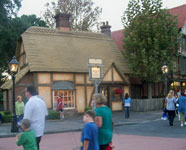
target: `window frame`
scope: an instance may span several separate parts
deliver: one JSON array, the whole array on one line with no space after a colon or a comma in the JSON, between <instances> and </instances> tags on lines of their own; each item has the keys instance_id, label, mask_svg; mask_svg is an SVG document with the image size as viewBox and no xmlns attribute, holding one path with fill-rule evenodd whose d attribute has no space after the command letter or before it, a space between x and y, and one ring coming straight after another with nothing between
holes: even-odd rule
<instances>
[{"instance_id":1,"label":"window frame","mask_svg":"<svg viewBox=\"0 0 186 150\"><path fill-rule=\"evenodd\" d=\"M71 105L72 105L74 106L69 107L67 103L67 105L68 107L63 106L65 107L62 109L66 110L75 109L76 107L75 94L75 90L54 90L51 92L53 93L53 97L52 104L53 108L56 108L56 102L55 98L57 98L60 94L59 93L60 91L64 94L62 95L63 101L66 97L67 100L66 100L68 103L68 99L71 97L73 100L74 101L71 100ZM56 97L55 92L57 92L58 93ZM68 94L71 92L71 95ZM65 95L66 92L67 95ZM73 102L73 104L72 103Z\"/></svg>"}]
</instances>

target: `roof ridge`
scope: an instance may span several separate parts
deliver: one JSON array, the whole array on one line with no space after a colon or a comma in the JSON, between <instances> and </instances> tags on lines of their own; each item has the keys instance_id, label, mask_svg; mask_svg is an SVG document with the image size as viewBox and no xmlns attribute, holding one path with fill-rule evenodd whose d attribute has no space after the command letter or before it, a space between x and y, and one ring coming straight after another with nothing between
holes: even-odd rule
<instances>
[{"instance_id":1,"label":"roof ridge","mask_svg":"<svg viewBox=\"0 0 186 150\"><path fill-rule=\"evenodd\" d=\"M99 32L100 33L85 31L61 31L57 29L53 29L44 27L32 26L28 28L23 34L28 33L34 33L47 34L62 35L60 34L65 35L74 35L78 36L93 37L97 37L105 39L109 39L111 37L109 37L104 34Z\"/></svg>"}]
</instances>

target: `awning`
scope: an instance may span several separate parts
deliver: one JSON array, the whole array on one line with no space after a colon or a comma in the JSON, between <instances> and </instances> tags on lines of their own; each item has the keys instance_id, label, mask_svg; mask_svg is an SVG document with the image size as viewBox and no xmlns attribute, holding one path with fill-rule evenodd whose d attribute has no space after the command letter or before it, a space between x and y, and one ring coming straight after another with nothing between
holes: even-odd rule
<instances>
[{"instance_id":1,"label":"awning","mask_svg":"<svg viewBox=\"0 0 186 150\"><path fill-rule=\"evenodd\" d=\"M72 82L66 81L59 81L61 82L57 82L52 85L52 90L74 90L75 88L74 84Z\"/></svg>"}]
</instances>

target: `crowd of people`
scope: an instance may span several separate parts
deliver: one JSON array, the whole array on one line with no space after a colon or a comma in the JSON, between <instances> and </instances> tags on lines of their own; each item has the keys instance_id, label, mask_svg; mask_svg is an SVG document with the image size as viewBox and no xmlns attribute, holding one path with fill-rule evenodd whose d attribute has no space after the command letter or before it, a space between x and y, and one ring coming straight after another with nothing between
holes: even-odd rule
<instances>
[{"instance_id":1,"label":"crowd of people","mask_svg":"<svg viewBox=\"0 0 186 150\"><path fill-rule=\"evenodd\" d=\"M22 101L22 97L20 96L18 96L16 104L16 114L18 118L18 125L20 121L21 123L21 125L20 125L23 132L22 133L17 135L16 138L16 142L18 146L23 146L24 150L38 150L40 149L39 146L41 139L44 133L45 123L45 116L48 115L48 111L44 100L39 96L38 97L38 93L36 90L34 86L30 85L26 88L25 93L26 98L27 96L28 101L24 108L24 104Z\"/></svg>"},{"instance_id":2,"label":"crowd of people","mask_svg":"<svg viewBox=\"0 0 186 150\"><path fill-rule=\"evenodd\" d=\"M39 145L42 137L44 133L45 123L45 117L48 113L47 108L45 102L38 94L34 86L28 86L25 91L25 94L28 100L25 106L20 95L17 97L16 106L16 113L19 125L20 125L22 132L16 136L16 142L18 146L23 146L24 150L38 150L40 149ZM95 108L94 110L90 110L85 113L83 117L84 125L82 132L81 140L80 149L85 150L112 150L114 146L112 144L113 129L112 118L112 113L109 107L105 105L106 103L106 97L102 94L94 94L93 97ZM63 109L63 102L60 96L58 99L56 110L60 112L60 118L62 119L64 118ZM128 105L125 106L128 107Z\"/></svg>"},{"instance_id":3,"label":"crowd of people","mask_svg":"<svg viewBox=\"0 0 186 150\"><path fill-rule=\"evenodd\" d=\"M112 120L112 115L111 111L109 107L105 105L106 103L106 97L102 94L94 94L93 99L95 107L96 107L94 111L90 111L86 112L83 118L84 123L85 123L84 127L82 131L81 146L81 150L111 150L113 149L112 140L113 132L112 134L113 129Z\"/></svg>"},{"instance_id":4,"label":"crowd of people","mask_svg":"<svg viewBox=\"0 0 186 150\"><path fill-rule=\"evenodd\" d=\"M45 117L48 113L47 108L45 102L38 94L36 90L33 86L28 86L25 91L25 94L28 100L27 104L25 106L20 95L17 97L16 106L16 113L18 121L18 125L20 125L23 132L16 136L18 146L23 146L25 150L31 149L34 150L39 150L39 144L44 133L45 123ZM113 128L112 117L112 113L110 109L106 104L107 101L105 96L99 93L93 95L93 109L86 112L83 117L84 127L82 131L80 149L83 150L111 150L115 147L112 144ZM173 127L175 116L177 115L180 121L181 128L186 124L186 92L180 90L179 92L175 92L171 89L164 101L164 115L168 115L169 125ZM125 118L129 118L130 115L129 110L131 106L131 99L127 93L126 93L123 100L123 104L125 112ZM58 97L57 103L56 110L60 112L60 118L64 120L64 116L63 109L64 105L61 97Z\"/></svg>"},{"instance_id":5,"label":"crowd of people","mask_svg":"<svg viewBox=\"0 0 186 150\"><path fill-rule=\"evenodd\" d=\"M185 126L186 124L186 122L185 122L186 118L186 92L185 92L182 90L178 91L180 92L175 92L172 90L170 90L166 98L165 97L164 106L164 112L163 117L166 117L166 113L168 115L169 125L172 126L173 126L175 116L177 115L179 119L180 123L180 126L183 127L185 123Z\"/></svg>"}]
</instances>

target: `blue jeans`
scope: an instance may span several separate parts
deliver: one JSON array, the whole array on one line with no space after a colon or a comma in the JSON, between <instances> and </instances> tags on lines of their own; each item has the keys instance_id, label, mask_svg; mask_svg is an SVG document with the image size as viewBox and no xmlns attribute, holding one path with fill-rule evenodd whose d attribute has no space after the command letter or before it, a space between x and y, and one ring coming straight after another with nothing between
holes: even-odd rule
<instances>
[{"instance_id":1,"label":"blue jeans","mask_svg":"<svg viewBox=\"0 0 186 150\"><path fill-rule=\"evenodd\" d=\"M130 117L129 108L131 107L125 107L125 118L129 118Z\"/></svg>"}]
</instances>

